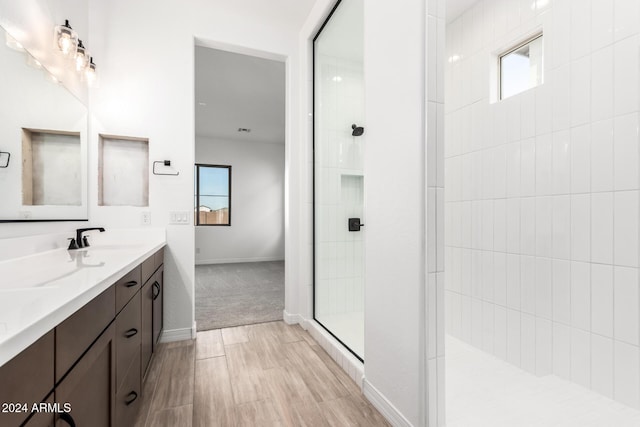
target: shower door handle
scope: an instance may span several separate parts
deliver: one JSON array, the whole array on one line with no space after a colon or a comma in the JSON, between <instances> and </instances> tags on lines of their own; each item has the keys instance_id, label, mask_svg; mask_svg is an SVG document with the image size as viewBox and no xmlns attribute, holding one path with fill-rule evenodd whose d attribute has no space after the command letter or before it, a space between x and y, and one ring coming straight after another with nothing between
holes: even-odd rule
<instances>
[{"instance_id":1,"label":"shower door handle","mask_svg":"<svg viewBox=\"0 0 640 427\"><path fill-rule=\"evenodd\" d=\"M349 218L348 221L348 230L351 232L355 232L360 231L361 227L365 226L364 225L364 224L360 222L360 218Z\"/></svg>"}]
</instances>

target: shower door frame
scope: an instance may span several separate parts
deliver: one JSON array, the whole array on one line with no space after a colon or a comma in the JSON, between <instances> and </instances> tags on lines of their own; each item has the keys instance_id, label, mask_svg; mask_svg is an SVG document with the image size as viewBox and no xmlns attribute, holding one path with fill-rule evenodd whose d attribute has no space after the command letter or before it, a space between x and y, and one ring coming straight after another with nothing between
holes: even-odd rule
<instances>
[{"instance_id":1,"label":"shower door frame","mask_svg":"<svg viewBox=\"0 0 640 427\"><path fill-rule=\"evenodd\" d=\"M328 333L361 362L364 363L364 359L356 353L343 341L338 337L316 317L316 196L316 123L315 107L316 103L316 49L315 42L343 0L337 0L326 18L315 35L312 40L312 116L313 120L312 133L312 157L313 161L312 174L312 227L313 231L312 236L312 275L313 279L312 284L312 308L313 320L316 322Z\"/></svg>"}]
</instances>

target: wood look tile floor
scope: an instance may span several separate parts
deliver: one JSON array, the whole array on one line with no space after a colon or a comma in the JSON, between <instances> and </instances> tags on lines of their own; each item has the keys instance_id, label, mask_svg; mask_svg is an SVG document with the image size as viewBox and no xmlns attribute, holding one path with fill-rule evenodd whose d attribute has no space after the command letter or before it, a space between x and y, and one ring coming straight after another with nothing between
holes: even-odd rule
<instances>
[{"instance_id":1,"label":"wood look tile floor","mask_svg":"<svg viewBox=\"0 0 640 427\"><path fill-rule=\"evenodd\" d=\"M144 394L136 427L291 426L371 426L390 426L376 409L366 400L355 383L301 327L287 325L281 321L199 332L196 340L161 344L153 360L144 385Z\"/></svg>"}]
</instances>

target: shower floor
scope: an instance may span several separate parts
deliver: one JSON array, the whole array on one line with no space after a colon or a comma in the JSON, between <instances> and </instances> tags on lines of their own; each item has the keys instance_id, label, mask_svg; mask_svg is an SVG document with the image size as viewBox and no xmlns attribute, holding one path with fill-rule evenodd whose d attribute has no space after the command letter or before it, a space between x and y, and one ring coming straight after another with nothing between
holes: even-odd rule
<instances>
[{"instance_id":1,"label":"shower floor","mask_svg":"<svg viewBox=\"0 0 640 427\"><path fill-rule=\"evenodd\" d=\"M350 312L338 314L324 315L316 319L360 357L364 359L364 312Z\"/></svg>"},{"instance_id":2,"label":"shower floor","mask_svg":"<svg viewBox=\"0 0 640 427\"><path fill-rule=\"evenodd\" d=\"M451 336L446 336L446 427L508 427L545 427L550 426L575 427L633 427L640 426L640 412L553 375L537 377L475 348Z\"/></svg>"}]
</instances>

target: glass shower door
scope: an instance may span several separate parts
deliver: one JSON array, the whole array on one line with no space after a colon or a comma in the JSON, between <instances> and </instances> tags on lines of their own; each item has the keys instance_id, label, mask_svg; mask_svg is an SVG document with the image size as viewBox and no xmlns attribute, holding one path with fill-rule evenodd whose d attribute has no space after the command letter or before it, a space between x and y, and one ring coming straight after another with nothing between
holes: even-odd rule
<instances>
[{"instance_id":1,"label":"glass shower door","mask_svg":"<svg viewBox=\"0 0 640 427\"><path fill-rule=\"evenodd\" d=\"M364 258L363 254L364 222L364 185L363 162L364 138L363 47L363 0L341 0L314 40L314 318L360 359L364 360Z\"/></svg>"}]
</instances>

